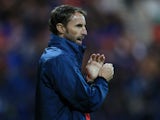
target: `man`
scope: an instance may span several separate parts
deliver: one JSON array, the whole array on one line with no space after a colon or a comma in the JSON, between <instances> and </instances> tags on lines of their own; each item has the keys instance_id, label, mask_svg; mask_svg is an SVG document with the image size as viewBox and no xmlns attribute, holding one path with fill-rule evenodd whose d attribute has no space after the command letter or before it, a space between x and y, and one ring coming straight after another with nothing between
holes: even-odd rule
<instances>
[{"instance_id":1,"label":"man","mask_svg":"<svg viewBox=\"0 0 160 120\"><path fill-rule=\"evenodd\" d=\"M57 7L51 11L51 16L49 22L50 31L52 32L51 39L47 47L41 57L39 62L38 75L37 89L36 96L36 120L90 120L90 116L89 113L94 111L98 109L104 101L106 96L108 92L108 83L112 78L114 73L112 64L106 63L104 64L105 59L104 55L96 54L92 54L90 58L86 67L86 76L82 76L81 68L84 49L82 41L87 34L85 17L86 13L79 8L66 5L62 5Z\"/></svg>"}]
</instances>

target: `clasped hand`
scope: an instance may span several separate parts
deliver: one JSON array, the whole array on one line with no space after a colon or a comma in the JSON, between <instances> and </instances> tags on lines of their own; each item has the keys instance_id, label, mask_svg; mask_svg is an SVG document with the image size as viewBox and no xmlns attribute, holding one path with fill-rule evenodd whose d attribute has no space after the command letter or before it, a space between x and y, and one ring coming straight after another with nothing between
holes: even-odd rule
<instances>
[{"instance_id":1,"label":"clasped hand","mask_svg":"<svg viewBox=\"0 0 160 120\"><path fill-rule=\"evenodd\" d=\"M93 82L98 76L101 77L105 78L107 82L108 81L109 82L113 77L114 73L114 69L112 64L110 63L104 63L105 61L105 57L102 53L102 55L98 54L92 54L90 57L86 66L86 76L87 82Z\"/></svg>"}]
</instances>

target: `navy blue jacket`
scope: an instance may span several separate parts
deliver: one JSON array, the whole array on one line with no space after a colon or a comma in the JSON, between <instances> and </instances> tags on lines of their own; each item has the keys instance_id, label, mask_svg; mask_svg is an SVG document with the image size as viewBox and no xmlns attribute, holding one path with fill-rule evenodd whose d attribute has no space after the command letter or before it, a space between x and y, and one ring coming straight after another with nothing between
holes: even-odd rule
<instances>
[{"instance_id":1,"label":"navy blue jacket","mask_svg":"<svg viewBox=\"0 0 160 120\"><path fill-rule=\"evenodd\" d=\"M40 59L38 69L38 79L37 83L36 102L36 120L85 120L85 113L89 113L96 110L100 107L104 100L108 92L108 84L104 78L98 77L93 84L88 84L85 78L82 74L81 69L83 54L84 51L83 46L77 44L73 42L57 36L52 34L52 37L47 48L44 51Z\"/></svg>"}]
</instances>

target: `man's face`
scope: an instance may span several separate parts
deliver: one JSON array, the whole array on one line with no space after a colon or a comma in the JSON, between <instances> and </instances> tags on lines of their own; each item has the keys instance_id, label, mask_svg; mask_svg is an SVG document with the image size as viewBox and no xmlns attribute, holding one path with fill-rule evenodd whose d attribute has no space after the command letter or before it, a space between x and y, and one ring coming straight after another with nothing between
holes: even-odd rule
<instances>
[{"instance_id":1,"label":"man's face","mask_svg":"<svg viewBox=\"0 0 160 120\"><path fill-rule=\"evenodd\" d=\"M64 38L68 38L67 39L72 41L76 43L81 45L82 43L83 38L84 40L85 35L87 35L86 24L85 18L82 14L77 12L78 13L76 13L73 15L72 16L70 19L70 20L65 28L66 29L64 34L63 35Z\"/></svg>"}]
</instances>

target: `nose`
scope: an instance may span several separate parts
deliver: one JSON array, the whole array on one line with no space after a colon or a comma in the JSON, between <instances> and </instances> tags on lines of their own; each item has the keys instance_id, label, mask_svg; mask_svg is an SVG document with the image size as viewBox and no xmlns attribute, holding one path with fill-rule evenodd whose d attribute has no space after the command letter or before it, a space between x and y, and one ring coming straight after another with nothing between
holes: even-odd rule
<instances>
[{"instance_id":1,"label":"nose","mask_svg":"<svg viewBox=\"0 0 160 120\"><path fill-rule=\"evenodd\" d=\"M83 27L82 32L83 35L87 35L87 32L86 27Z\"/></svg>"}]
</instances>

